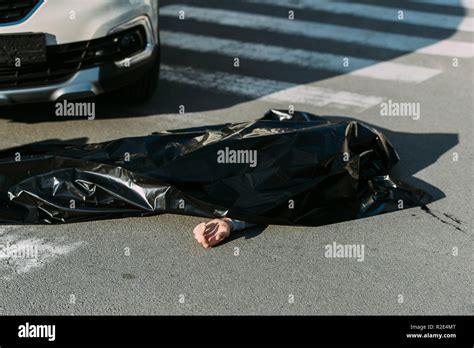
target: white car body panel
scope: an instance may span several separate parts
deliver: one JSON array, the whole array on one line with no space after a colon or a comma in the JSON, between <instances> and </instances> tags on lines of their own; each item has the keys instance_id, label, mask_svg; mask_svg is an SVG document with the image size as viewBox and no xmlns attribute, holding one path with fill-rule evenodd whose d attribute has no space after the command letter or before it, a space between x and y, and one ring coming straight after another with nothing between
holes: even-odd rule
<instances>
[{"instance_id":1,"label":"white car body panel","mask_svg":"<svg viewBox=\"0 0 474 348\"><path fill-rule=\"evenodd\" d=\"M47 34L47 45L63 44L94 39L106 36L113 28L129 20L144 14L150 18L154 27L158 28L158 2L151 0L45 0L37 10L26 20L17 24L0 26L0 34L11 34L31 32L42 32Z\"/></svg>"},{"instance_id":2,"label":"white car body panel","mask_svg":"<svg viewBox=\"0 0 474 348\"><path fill-rule=\"evenodd\" d=\"M21 34L31 33L38 34L46 34L46 46L63 45L105 38L127 29L132 25L146 27L146 46L143 51L115 62L108 62L124 72L130 67L149 62L156 56L159 48L158 20L159 8L159 0L44 0L25 17L15 22L5 23L0 23L0 35ZM66 96L71 99L97 95L107 91L102 84L102 66L80 69L66 81L54 82L44 85L8 88L2 87L0 80L0 105L44 101L55 101ZM125 76L121 81L126 81Z\"/></svg>"}]
</instances>

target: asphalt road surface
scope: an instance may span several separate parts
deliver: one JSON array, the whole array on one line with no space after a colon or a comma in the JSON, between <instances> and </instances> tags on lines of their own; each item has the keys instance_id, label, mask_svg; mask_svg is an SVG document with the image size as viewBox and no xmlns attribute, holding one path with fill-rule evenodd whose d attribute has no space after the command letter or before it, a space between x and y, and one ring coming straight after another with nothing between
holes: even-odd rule
<instances>
[{"instance_id":1,"label":"asphalt road surface","mask_svg":"<svg viewBox=\"0 0 474 348\"><path fill-rule=\"evenodd\" d=\"M159 90L149 104L134 106L110 96L96 99L97 117L92 121L82 118L62 118L54 116L54 104L40 104L0 109L0 149L50 139L74 139L77 143L94 142L176 128L257 119L268 109L289 107L331 117L354 118L370 124L385 132L402 157L396 169L397 176L431 193L435 200L425 209L415 208L365 219L318 227L295 227L273 226L235 234L227 243L207 251L198 246L191 231L201 218L172 215L102 221L56 226L0 226L0 245L36 246L37 259L0 256L0 314L40 315L119 314L472 314L472 230L473 34L474 1L391 1L359 0L350 2L253 0L249 1L186 0L162 2L161 20L163 65ZM364 259L325 257L325 246L331 243L364 245ZM382 105L389 102L419 105L420 115L381 116Z\"/></svg>"}]
</instances>

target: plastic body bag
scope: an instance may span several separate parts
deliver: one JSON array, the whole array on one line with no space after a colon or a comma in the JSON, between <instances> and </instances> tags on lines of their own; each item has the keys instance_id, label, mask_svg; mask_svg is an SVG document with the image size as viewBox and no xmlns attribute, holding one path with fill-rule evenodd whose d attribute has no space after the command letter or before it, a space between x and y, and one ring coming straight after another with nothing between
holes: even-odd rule
<instances>
[{"instance_id":1,"label":"plastic body bag","mask_svg":"<svg viewBox=\"0 0 474 348\"><path fill-rule=\"evenodd\" d=\"M0 151L0 221L4 223L61 223L130 216L138 216L169 213L211 217L229 217L257 224L310 225L315 226L365 217L424 204L430 199L425 192L391 178L389 172L399 159L397 153L385 137L373 128L358 122L332 121L303 112L288 113L271 109L262 119L256 121L167 131L141 137L125 138L101 143L76 146L61 144L36 144Z\"/></svg>"}]
</instances>

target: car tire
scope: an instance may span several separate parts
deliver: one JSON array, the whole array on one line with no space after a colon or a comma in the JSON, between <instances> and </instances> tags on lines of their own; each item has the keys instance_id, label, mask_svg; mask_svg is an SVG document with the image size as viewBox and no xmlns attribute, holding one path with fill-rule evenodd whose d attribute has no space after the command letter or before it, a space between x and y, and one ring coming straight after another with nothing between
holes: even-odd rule
<instances>
[{"instance_id":1,"label":"car tire","mask_svg":"<svg viewBox=\"0 0 474 348\"><path fill-rule=\"evenodd\" d=\"M132 84L125 87L118 91L121 98L125 98L123 100L129 103L142 103L147 101L153 97L158 87L159 81L160 69L161 61L160 42L158 42L158 51L155 60L152 67L149 71L144 74L142 78Z\"/></svg>"}]
</instances>

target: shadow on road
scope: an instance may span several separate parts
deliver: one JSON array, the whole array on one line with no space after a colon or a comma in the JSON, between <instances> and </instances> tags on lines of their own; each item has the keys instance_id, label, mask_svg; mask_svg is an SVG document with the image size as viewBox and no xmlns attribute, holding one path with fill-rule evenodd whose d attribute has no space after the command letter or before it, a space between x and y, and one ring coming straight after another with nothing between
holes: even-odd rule
<instances>
[{"instance_id":1,"label":"shadow on road","mask_svg":"<svg viewBox=\"0 0 474 348\"><path fill-rule=\"evenodd\" d=\"M181 0L179 6L170 0L161 1L162 58L163 67L159 90L149 103L141 105L129 105L126 100L119 100L113 95L106 95L95 99L97 106L97 118L104 119L126 118L173 113L177 113L180 105L184 105L187 113L221 109L260 98L279 91L283 88L319 81L379 63L386 62L448 38L454 34L465 13L458 0L453 0L450 6L396 0L378 1L374 0L334 1L328 2L334 7L315 6L316 1L276 1L260 0L238 1L206 0ZM458 134L426 134L398 132L373 126L385 134L400 154L401 160L395 169L395 176L426 191L436 200L446 196L441 190L413 176L433 164L444 154L459 143ZM0 118L20 123L56 122L69 121L75 119L55 117L53 103L43 103L0 108ZM395 13L400 10L422 11L424 17L417 22L386 20L384 13ZM278 25L278 21L287 18L290 6L282 6L282 2L295 4L297 20L287 27ZM343 70L334 66L332 59L341 60L346 56L360 63L355 67ZM241 66L237 70L233 64L235 55L232 47L241 45ZM87 138L79 138L71 141L48 140L53 144L61 143L78 145L87 143ZM324 28L340 28L342 34L331 30L336 35L329 37L320 36ZM383 12L379 18L372 13L363 11L364 6L374 6ZM185 21L178 20L178 10L181 5L187 8L188 17ZM437 15L447 15L449 20L442 22L435 21ZM271 56L268 52L282 52L277 49L287 50L280 56ZM316 24L322 27L306 28L304 23ZM269 18L268 21L255 21L256 18ZM348 121L349 117L331 116ZM311 62L301 61L301 57L309 58ZM24 146L34 149L37 143ZM263 232L255 228L255 235ZM247 48L260 47L253 51ZM364 38L363 33L371 34Z\"/></svg>"},{"instance_id":2,"label":"shadow on road","mask_svg":"<svg viewBox=\"0 0 474 348\"><path fill-rule=\"evenodd\" d=\"M228 0L181 0L177 6L175 1L165 0L161 2L162 9L160 26L162 33L162 75L159 90L151 101L143 105L131 105L110 95L97 98L97 118L123 118L171 113L177 113L180 105L184 105L187 113L220 109L259 98L292 85L297 85L315 82L396 58L448 38L454 34L465 13L459 0L453 0L449 6L396 0L379 1L373 0L349 0L325 2L308 1ZM15 122L33 123L48 121L71 121L71 118L59 118L54 115L54 106L48 103L1 108L0 117ZM347 69L341 69L333 63L341 61L346 56L359 63ZM406 11L407 20L394 20L386 14L396 16L399 10ZM187 11L186 20L179 20L178 13L181 7ZM297 13L294 21L288 21L288 12L292 8ZM237 70L233 64L235 56L242 58L240 66ZM280 56L270 55L279 49L287 52ZM233 52L233 46L242 48L240 52ZM408 20L416 16L420 16L419 21ZM281 25L281 20L286 20L287 25ZM439 15L447 16L441 22ZM304 56L312 61L304 62ZM297 51L300 55L292 56Z\"/></svg>"},{"instance_id":3,"label":"shadow on road","mask_svg":"<svg viewBox=\"0 0 474 348\"><path fill-rule=\"evenodd\" d=\"M247 239L251 239L256 237L265 231L265 229L269 226L257 226L241 231L237 231L231 234L229 237L215 247L219 247L224 245L237 239L243 238Z\"/></svg>"}]
</instances>

